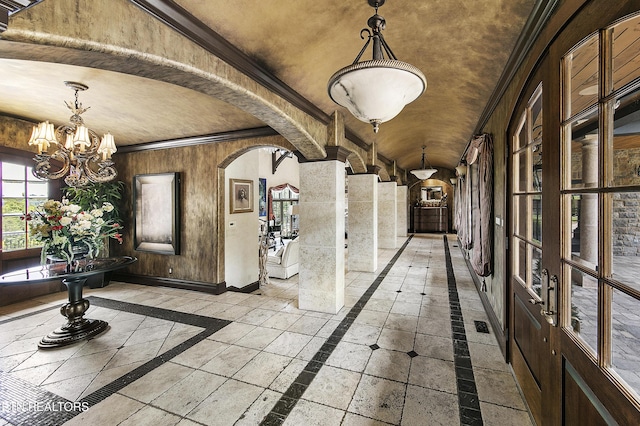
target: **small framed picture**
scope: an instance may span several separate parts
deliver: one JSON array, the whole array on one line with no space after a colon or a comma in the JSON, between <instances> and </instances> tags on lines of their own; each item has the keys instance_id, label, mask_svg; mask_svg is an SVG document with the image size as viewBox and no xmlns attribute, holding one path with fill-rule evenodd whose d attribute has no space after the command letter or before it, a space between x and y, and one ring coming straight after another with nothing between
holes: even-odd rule
<instances>
[{"instance_id":1,"label":"small framed picture","mask_svg":"<svg viewBox=\"0 0 640 426\"><path fill-rule=\"evenodd\" d=\"M253 212L253 180L235 179L230 179L230 213L238 213Z\"/></svg>"}]
</instances>

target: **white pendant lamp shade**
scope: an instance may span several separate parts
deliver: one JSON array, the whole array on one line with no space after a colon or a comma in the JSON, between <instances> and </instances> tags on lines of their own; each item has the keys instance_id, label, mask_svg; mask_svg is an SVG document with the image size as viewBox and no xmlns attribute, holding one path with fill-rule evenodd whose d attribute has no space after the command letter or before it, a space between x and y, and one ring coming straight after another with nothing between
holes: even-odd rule
<instances>
[{"instance_id":1,"label":"white pendant lamp shade","mask_svg":"<svg viewBox=\"0 0 640 426\"><path fill-rule=\"evenodd\" d=\"M423 144L422 149L421 168L419 169L411 170L411 173L415 176L420 180L424 180L428 179L438 171L434 168L429 165L429 164L426 160L425 151L426 146ZM429 167L424 166L426 162Z\"/></svg>"},{"instance_id":2,"label":"white pendant lamp shade","mask_svg":"<svg viewBox=\"0 0 640 426\"><path fill-rule=\"evenodd\" d=\"M423 73L414 66L398 60L393 53L383 37L382 32L386 25L384 18L378 14L378 7L382 6L386 0L368 0L368 4L375 9L375 14L368 19L367 24L370 29L363 29L360 34L363 39L368 35L367 41L352 64L337 71L329 80L327 88L330 98L338 104L346 108L359 120L372 124L374 132L378 132L380 124L390 120L399 114L406 105L414 101L426 90L427 82ZM362 55L370 43L373 51L372 60L359 62Z\"/></svg>"},{"instance_id":3,"label":"white pendant lamp shade","mask_svg":"<svg viewBox=\"0 0 640 426\"><path fill-rule=\"evenodd\" d=\"M430 169L426 169L412 170L411 173L419 179L421 180L425 180L430 178L431 176L437 172L437 169L429 168Z\"/></svg>"},{"instance_id":4,"label":"white pendant lamp shade","mask_svg":"<svg viewBox=\"0 0 640 426\"><path fill-rule=\"evenodd\" d=\"M396 60L372 60L358 63L344 68L335 73L329 81L328 87L329 95L333 101L349 110L358 120L373 124L375 130L379 124L390 120L399 114L405 105L417 99L425 90L427 85L425 77L422 72L412 65Z\"/></svg>"}]
</instances>

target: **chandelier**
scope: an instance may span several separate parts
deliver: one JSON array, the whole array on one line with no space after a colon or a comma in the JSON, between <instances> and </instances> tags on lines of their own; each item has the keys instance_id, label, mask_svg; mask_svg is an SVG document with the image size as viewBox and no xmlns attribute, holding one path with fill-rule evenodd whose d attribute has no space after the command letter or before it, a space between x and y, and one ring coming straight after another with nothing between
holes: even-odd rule
<instances>
[{"instance_id":1,"label":"chandelier","mask_svg":"<svg viewBox=\"0 0 640 426\"><path fill-rule=\"evenodd\" d=\"M32 173L37 177L43 179L59 179L63 177L66 184L71 187L82 187L92 183L103 183L113 180L118 174L110 157L117 151L112 134L106 133L100 140L94 131L85 127L81 115L91 107L83 108L78 99L78 92L87 90L88 86L77 82L65 81L65 85L75 91L75 102L71 104L65 101L65 105L73 112L69 124L60 126L54 129L54 125L48 121L43 122L34 127L28 145L37 147L38 153L34 158L36 165ZM51 159L63 163L61 168L52 168ZM57 145L57 150L49 155L49 149L51 145Z\"/></svg>"},{"instance_id":2,"label":"chandelier","mask_svg":"<svg viewBox=\"0 0 640 426\"><path fill-rule=\"evenodd\" d=\"M425 180L430 178L433 174L437 172L437 169L432 168L430 164L427 161L428 168L425 167L425 150L426 146L424 144L422 147L422 152L421 169L412 170L411 173L421 180Z\"/></svg>"},{"instance_id":3,"label":"chandelier","mask_svg":"<svg viewBox=\"0 0 640 426\"><path fill-rule=\"evenodd\" d=\"M382 35L382 31L385 27L386 23L383 17L377 14L378 8L384 4L386 0L368 0L368 4L375 9L375 14L366 21L371 30L366 28L361 30L360 35L364 40L364 34L368 34L368 38L365 44L352 64L336 72L330 79L328 85L328 93L333 101L346 108L358 119L372 124L374 132L377 133L380 124L390 120L400 113L404 106L418 98L426 90L427 83L424 74L416 67L398 60L393 53ZM373 38L373 60L358 62L358 61Z\"/></svg>"}]
</instances>

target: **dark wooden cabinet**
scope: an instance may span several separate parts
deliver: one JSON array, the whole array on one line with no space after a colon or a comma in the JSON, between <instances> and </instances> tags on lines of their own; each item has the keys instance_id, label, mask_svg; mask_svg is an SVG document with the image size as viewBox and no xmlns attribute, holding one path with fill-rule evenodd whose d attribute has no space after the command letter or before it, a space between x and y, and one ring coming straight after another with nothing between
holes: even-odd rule
<instances>
[{"instance_id":1,"label":"dark wooden cabinet","mask_svg":"<svg viewBox=\"0 0 640 426\"><path fill-rule=\"evenodd\" d=\"M411 226L412 232L418 233L425 232L448 232L448 208L446 207L412 207L411 214Z\"/></svg>"}]
</instances>

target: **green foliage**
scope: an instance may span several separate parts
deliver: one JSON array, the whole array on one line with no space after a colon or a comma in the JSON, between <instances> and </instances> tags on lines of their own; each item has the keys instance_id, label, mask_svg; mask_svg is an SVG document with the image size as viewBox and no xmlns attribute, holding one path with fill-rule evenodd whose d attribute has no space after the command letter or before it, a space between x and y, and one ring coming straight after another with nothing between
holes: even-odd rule
<instances>
[{"instance_id":1,"label":"green foliage","mask_svg":"<svg viewBox=\"0 0 640 426\"><path fill-rule=\"evenodd\" d=\"M67 187L63 189L64 196L72 203L78 205L84 210L89 210L101 207L104 202L109 202L115 207L107 219L112 220L117 223L122 223L121 210L121 200L124 187L124 182L120 181L112 181L104 183L91 183L84 187Z\"/></svg>"}]
</instances>

